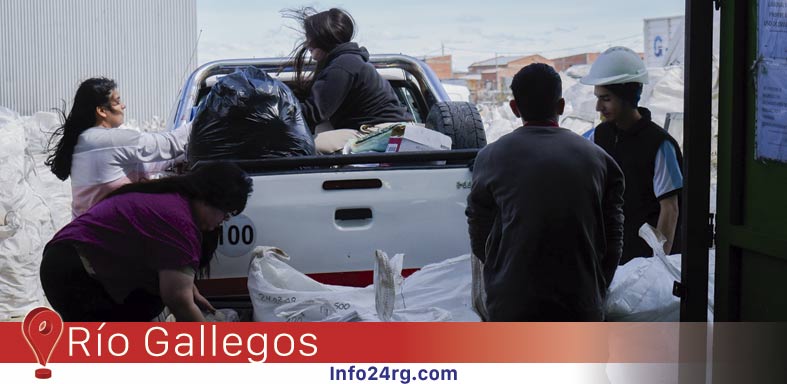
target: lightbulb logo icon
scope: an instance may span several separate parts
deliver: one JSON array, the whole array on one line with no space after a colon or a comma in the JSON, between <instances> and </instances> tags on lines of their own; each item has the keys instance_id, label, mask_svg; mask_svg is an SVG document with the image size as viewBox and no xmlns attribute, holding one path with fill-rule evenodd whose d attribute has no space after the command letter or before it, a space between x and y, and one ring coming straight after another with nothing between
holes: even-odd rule
<instances>
[{"instance_id":1,"label":"lightbulb logo icon","mask_svg":"<svg viewBox=\"0 0 787 384\"><path fill-rule=\"evenodd\" d=\"M45 367L53 351L61 336L63 328L63 322L59 314L48 308L40 307L34 309L27 314L22 324L22 332L28 343L35 354L39 364ZM50 378L52 374L50 369L46 368L40 368L35 371L35 377L41 379L46 379Z\"/></svg>"}]
</instances>

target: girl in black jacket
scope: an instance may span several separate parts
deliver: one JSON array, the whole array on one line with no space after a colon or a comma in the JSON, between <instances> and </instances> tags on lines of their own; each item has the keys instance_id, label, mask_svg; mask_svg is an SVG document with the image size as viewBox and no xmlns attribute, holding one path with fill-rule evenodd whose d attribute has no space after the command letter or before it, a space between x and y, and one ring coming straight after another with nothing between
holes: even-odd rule
<instances>
[{"instance_id":1,"label":"girl in black jacket","mask_svg":"<svg viewBox=\"0 0 787 384\"><path fill-rule=\"evenodd\" d=\"M360 126L394 122L413 121L413 117L400 103L388 81L381 77L369 60L369 52L352 41L355 31L354 19L346 11L334 8L318 13L313 8L305 8L300 10L288 12L287 17L299 20L302 24L305 40L296 50L294 56L297 92L302 97L301 108L309 128L318 135L315 139L317 150L323 153L331 153L341 149L347 139L357 136ZM303 68L308 60L307 53L318 63L312 75L307 78ZM319 124L329 122L328 126Z\"/></svg>"}]
</instances>

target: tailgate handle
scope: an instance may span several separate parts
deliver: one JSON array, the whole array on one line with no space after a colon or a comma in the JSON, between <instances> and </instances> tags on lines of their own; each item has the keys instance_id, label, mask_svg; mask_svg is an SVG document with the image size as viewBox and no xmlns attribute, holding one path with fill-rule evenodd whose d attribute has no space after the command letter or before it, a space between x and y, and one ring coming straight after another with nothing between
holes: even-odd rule
<instances>
[{"instance_id":1,"label":"tailgate handle","mask_svg":"<svg viewBox=\"0 0 787 384\"><path fill-rule=\"evenodd\" d=\"M337 209L335 212L335 221L353 220L364 220L373 219L372 210L368 208L355 208L351 209Z\"/></svg>"},{"instance_id":2,"label":"tailgate handle","mask_svg":"<svg viewBox=\"0 0 787 384\"><path fill-rule=\"evenodd\" d=\"M328 180L322 183L322 188L325 190L342 190L365 189L378 189L382 187L382 181L379 179L349 179L347 180Z\"/></svg>"}]
</instances>

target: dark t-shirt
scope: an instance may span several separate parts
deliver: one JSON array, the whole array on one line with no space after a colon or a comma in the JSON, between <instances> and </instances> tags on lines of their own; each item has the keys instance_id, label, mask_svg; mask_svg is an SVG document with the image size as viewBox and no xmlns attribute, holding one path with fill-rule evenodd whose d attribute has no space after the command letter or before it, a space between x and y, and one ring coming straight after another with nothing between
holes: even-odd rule
<instances>
[{"instance_id":1,"label":"dark t-shirt","mask_svg":"<svg viewBox=\"0 0 787 384\"><path fill-rule=\"evenodd\" d=\"M492 321L603 321L603 302L621 254L623 230L623 216L622 212L624 181L622 172L613 159L599 147L564 128L528 126L519 128L484 148L477 156L473 173L473 184L468 199L467 214L472 248L475 255L484 262L484 281L487 294L487 309Z\"/></svg>"},{"instance_id":2,"label":"dark t-shirt","mask_svg":"<svg viewBox=\"0 0 787 384\"><path fill-rule=\"evenodd\" d=\"M103 200L60 230L48 244L67 242L74 245L89 268L88 272L103 284L108 293L118 302L134 289L142 288L153 294L158 294L158 271L166 269L197 270L201 254L201 233L194 221L189 202L185 197L175 193L167 194L126 193Z\"/></svg>"},{"instance_id":3,"label":"dark t-shirt","mask_svg":"<svg viewBox=\"0 0 787 384\"><path fill-rule=\"evenodd\" d=\"M308 125L313 131L317 124L327 120L331 122L334 129L359 129L361 125L373 125L381 123L413 121L413 117L401 104L389 82L379 75L374 66L368 62L369 55L365 48L359 46L355 43L345 43L336 47L327 55L325 67L317 74L308 97L301 105L302 111Z\"/></svg>"}]
</instances>

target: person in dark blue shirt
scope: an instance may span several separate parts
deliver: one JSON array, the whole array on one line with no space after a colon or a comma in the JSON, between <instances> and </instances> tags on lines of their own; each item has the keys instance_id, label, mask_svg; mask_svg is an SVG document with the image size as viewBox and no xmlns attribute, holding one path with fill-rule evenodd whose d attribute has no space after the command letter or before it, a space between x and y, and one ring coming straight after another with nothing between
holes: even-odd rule
<instances>
[{"instance_id":1,"label":"person in dark blue shirt","mask_svg":"<svg viewBox=\"0 0 787 384\"><path fill-rule=\"evenodd\" d=\"M329 153L338 150L349 138L356 137L361 125L413 121L413 117L400 102L389 82L383 78L369 61L369 52L352 41L356 28L352 15L336 7L320 13L311 8L287 12L287 16L301 22L305 39L294 53L294 64L296 72L296 93L302 100L300 105L305 119L312 132L318 135L315 140L318 152ZM318 63L312 74L306 73L305 67L309 57Z\"/></svg>"},{"instance_id":2,"label":"person in dark blue shirt","mask_svg":"<svg viewBox=\"0 0 787 384\"><path fill-rule=\"evenodd\" d=\"M571 131L558 127L558 117L565 107L560 76L549 65L532 63L518 72L511 85L514 99L510 104L514 114L522 119L523 126L488 145L478 153L473 171L473 182L466 209L472 251L482 262L488 321L603 321L606 292L612 280L622 252L624 179L620 168L604 150Z\"/></svg>"}]
</instances>

